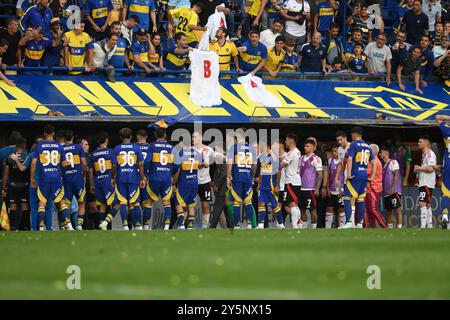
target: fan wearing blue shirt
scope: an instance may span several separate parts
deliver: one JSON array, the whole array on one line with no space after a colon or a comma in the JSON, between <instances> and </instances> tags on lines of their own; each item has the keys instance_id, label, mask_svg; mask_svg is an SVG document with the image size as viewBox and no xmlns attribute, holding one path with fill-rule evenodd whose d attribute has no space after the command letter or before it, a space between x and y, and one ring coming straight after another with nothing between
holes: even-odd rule
<instances>
[{"instance_id":1,"label":"fan wearing blue shirt","mask_svg":"<svg viewBox=\"0 0 450 320\"><path fill-rule=\"evenodd\" d=\"M244 42L242 46L238 48L239 53L239 64L242 70L245 71L250 72L254 75L264 67L267 57L268 59L267 47L259 41L260 37L260 32L254 30L250 32L248 41Z\"/></svg>"},{"instance_id":2,"label":"fan wearing blue shirt","mask_svg":"<svg viewBox=\"0 0 450 320\"><path fill-rule=\"evenodd\" d=\"M315 9L314 26L314 30L321 33L322 37L326 37L329 33L330 28L335 19L335 13L339 8L339 4L334 0L323 0L317 4Z\"/></svg>"}]
</instances>

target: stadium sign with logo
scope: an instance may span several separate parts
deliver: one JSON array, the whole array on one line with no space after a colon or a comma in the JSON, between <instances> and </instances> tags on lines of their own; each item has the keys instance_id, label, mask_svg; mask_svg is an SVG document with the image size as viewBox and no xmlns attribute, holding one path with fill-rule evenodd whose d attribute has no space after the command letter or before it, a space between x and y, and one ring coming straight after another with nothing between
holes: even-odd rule
<instances>
[{"instance_id":1,"label":"stadium sign with logo","mask_svg":"<svg viewBox=\"0 0 450 320\"><path fill-rule=\"evenodd\" d=\"M115 83L107 82L102 77L84 76L73 77L65 76L23 76L16 78L17 87L10 87L0 81L0 121L30 121L37 120L53 111L61 112L66 116L58 120L72 120L84 115L85 120L96 120L100 118L110 121L118 120L139 121L146 121L156 117L171 118L178 122L230 123L273 122L293 122L314 119L370 120L377 121L381 119L420 122L426 122L439 112L446 114L450 95L445 91L439 83L431 83L428 87L423 89L424 95L417 94L412 83L407 84L407 91L401 91L395 82L388 87L384 82L361 82L302 80L272 80L264 79L266 89L274 94L281 102L281 107L273 108L257 105L249 99L242 85L235 79L221 80L221 91L222 105L207 108L203 108L191 102L189 98L189 79L129 77L117 78Z\"/></svg>"}]
</instances>

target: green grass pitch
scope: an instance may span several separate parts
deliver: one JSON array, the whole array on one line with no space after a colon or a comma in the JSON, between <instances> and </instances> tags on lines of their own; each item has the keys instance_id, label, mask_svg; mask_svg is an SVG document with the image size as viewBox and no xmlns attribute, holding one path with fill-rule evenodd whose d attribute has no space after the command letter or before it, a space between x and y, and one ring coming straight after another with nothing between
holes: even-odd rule
<instances>
[{"instance_id":1,"label":"green grass pitch","mask_svg":"<svg viewBox=\"0 0 450 320\"><path fill-rule=\"evenodd\" d=\"M400 230L279 230L265 230L117 231L32 232L0 233L0 299L252 299L450 299L450 234L448 230L435 229L431 230L408 229ZM67 290L66 285L67 275L66 270L69 265L78 265L81 269L81 290ZM381 271L381 290L368 290L367 285L367 268L371 265L378 265Z\"/></svg>"}]
</instances>

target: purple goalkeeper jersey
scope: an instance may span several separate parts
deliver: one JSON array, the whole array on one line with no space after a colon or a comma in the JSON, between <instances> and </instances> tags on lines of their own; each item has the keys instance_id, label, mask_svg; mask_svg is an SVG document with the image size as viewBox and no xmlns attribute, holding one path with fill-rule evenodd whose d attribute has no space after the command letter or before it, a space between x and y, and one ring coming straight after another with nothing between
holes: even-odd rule
<instances>
[{"instance_id":1,"label":"purple goalkeeper jersey","mask_svg":"<svg viewBox=\"0 0 450 320\"><path fill-rule=\"evenodd\" d=\"M306 154L301 157L300 168L300 173L302 186L302 190L315 190L317 182L317 172L322 170L322 163L320 158L314 154L313 154L308 157Z\"/></svg>"},{"instance_id":2,"label":"purple goalkeeper jersey","mask_svg":"<svg viewBox=\"0 0 450 320\"><path fill-rule=\"evenodd\" d=\"M387 192L392 186L394 182L394 173L396 170L400 170L398 162L394 159L389 159L383 168L383 185L384 195L387 196ZM401 194L402 190L400 173L399 171L399 176L396 184L394 187L394 193L398 193Z\"/></svg>"}]
</instances>

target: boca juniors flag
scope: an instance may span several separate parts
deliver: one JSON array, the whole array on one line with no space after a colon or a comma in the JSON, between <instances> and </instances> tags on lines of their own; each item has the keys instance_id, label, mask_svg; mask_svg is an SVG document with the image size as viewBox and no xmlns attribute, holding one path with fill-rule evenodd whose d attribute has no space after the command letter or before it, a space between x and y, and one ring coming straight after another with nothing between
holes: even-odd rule
<instances>
[{"instance_id":1,"label":"boca juniors flag","mask_svg":"<svg viewBox=\"0 0 450 320\"><path fill-rule=\"evenodd\" d=\"M0 217L0 225L3 230L9 231L10 229L10 224L6 206L6 204L3 200L2 205Z\"/></svg>"}]
</instances>

